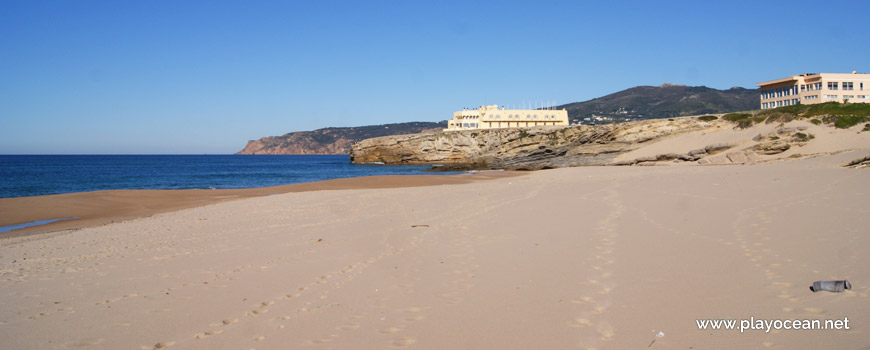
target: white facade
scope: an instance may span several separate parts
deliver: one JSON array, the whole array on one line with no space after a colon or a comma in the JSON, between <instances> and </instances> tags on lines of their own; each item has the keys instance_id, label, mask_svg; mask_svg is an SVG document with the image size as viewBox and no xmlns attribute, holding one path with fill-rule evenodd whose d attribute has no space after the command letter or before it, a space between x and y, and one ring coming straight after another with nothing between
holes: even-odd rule
<instances>
[{"instance_id":1,"label":"white facade","mask_svg":"<svg viewBox=\"0 0 870 350\"><path fill-rule=\"evenodd\" d=\"M813 104L831 102L870 103L870 74L852 72L854 73L808 73L755 84L761 89L760 104L761 109L766 109L799 104Z\"/></svg>"},{"instance_id":2,"label":"white facade","mask_svg":"<svg viewBox=\"0 0 870 350\"><path fill-rule=\"evenodd\" d=\"M565 109L560 110L542 109L529 110L525 109L510 109L500 108L496 105L484 106L474 109L465 109L455 112L453 119L448 121L448 127L444 131L479 129L509 128L543 126L565 126L569 125L568 115Z\"/></svg>"}]
</instances>

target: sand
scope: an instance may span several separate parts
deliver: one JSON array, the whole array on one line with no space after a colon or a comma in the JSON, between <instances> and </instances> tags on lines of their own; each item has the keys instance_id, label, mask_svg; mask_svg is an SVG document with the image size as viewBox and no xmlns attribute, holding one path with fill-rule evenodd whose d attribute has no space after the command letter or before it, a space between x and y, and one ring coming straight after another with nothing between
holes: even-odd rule
<instances>
[{"instance_id":1,"label":"sand","mask_svg":"<svg viewBox=\"0 0 870 350\"><path fill-rule=\"evenodd\" d=\"M451 184L458 184L516 175L512 172L492 172L467 173L461 176L433 175L399 176L393 175L348 178L278 186L244 189L195 190L121 190L99 191L28 197L0 198L0 226L14 225L46 220L66 219L47 224L20 229L0 234L0 238L12 237L70 229L97 226L118 221L147 217L156 214L232 200L278 194L325 190L352 189L366 188L374 189Z\"/></svg>"},{"instance_id":2,"label":"sand","mask_svg":"<svg viewBox=\"0 0 870 350\"><path fill-rule=\"evenodd\" d=\"M870 344L870 253L869 169L845 168L841 165L870 154L870 144L823 134L819 129L818 156L795 160L777 160L753 165L600 167L568 168L492 177L483 182L451 177L442 184L411 187L406 177L368 179L306 186L323 191L265 191L245 198L201 198L173 192L150 203L148 190L117 194L119 208L147 201L149 209L121 221L69 230L0 239L0 349L591 349L728 349L861 348ZM697 320L751 320L849 320L850 330L699 330ZM842 293L810 292L813 281L848 279L853 288ZM95 198L45 197L42 205L63 207L61 203L101 203ZM672 146L650 145L675 152L701 142L691 133L682 140L668 139ZM167 207L166 199L187 198L183 209Z\"/></svg>"}]
</instances>

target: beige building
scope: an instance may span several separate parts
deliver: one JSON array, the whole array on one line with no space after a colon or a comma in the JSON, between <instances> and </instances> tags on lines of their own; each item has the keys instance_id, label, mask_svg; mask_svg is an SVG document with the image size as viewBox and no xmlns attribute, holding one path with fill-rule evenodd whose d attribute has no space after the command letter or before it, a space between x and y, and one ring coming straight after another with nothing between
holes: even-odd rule
<instances>
[{"instance_id":1,"label":"beige building","mask_svg":"<svg viewBox=\"0 0 870 350\"><path fill-rule=\"evenodd\" d=\"M506 109L493 104L489 106L484 106L474 109L465 109L455 112L453 119L448 121L448 127L445 131L477 129L509 128L543 126L565 126L569 125L568 115L566 110L538 109L531 110L525 109Z\"/></svg>"},{"instance_id":2,"label":"beige building","mask_svg":"<svg viewBox=\"0 0 870 350\"><path fill-rule=\"evenodd\" d=\"M799 104L814 104L828 102L870 103L870 74L852 72L854 73L807 73L770 81L763 82L756 84L761 90L760 104L762 109L766 109Z\"/></svg>"}]
</instances>

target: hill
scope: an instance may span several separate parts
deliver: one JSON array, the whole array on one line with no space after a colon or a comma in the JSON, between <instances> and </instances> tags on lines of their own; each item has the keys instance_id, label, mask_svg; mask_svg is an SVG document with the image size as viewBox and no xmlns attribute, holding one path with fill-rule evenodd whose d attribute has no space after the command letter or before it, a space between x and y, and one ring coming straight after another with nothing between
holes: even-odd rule
<instances>
[{"instance_id":1,"label":"hill","mask_svg":"<svg viewBox=\"0 0 870 350\"><path fill-rule=\"evenodd\" d=\"M556 107L566 109L572 124L601 124L618 123L635 120L658 119L707 114L718 114L758 109L759 94L757 89L746 89L737 87L726 90L718 90L702 86L696 87L668 84L657 86L639 86L588 101L568 104ZM394 124L337 128L327 128L310 131L296 132L249 141L246 147L236 154L347 154L351 144L365 139L384 136L419 133L425 131L439 131L446 126L446 122L409 122Z\"/></svg>"},{"instance_id":2,"label":"hill","mask_svg":"<svg viewBox=\"0 0 870 350\"><path fill-rule=\"evenodd\" d=\"M334 127L319 129L312 131L293 132L280 136L263 137L258 140L250 140L245 148L235 154L246 155L306 154L347 154L352 143L365 139L383 136L402 134L413 134L428 131L439 131L446 127L446 122L409 122L401 123L354 127Z\"/></svg>"},{"instance_id":3,"label":"hill","mask_svg":"<svg viewBox=\"0 0 870 350\"><path fill-rule=\"evenodd\" d=\"M759 93L757 89L748 89L737 87L726 90L721 90L710 88L704 86L694 87L666 83L660 86L638 86L605 96L587 101L567 104L557 107L566 109L572 124L579 123L585 124L622 122L632 120L653 119L754 110L759 108Z\"/></svg>"}]
</instances>

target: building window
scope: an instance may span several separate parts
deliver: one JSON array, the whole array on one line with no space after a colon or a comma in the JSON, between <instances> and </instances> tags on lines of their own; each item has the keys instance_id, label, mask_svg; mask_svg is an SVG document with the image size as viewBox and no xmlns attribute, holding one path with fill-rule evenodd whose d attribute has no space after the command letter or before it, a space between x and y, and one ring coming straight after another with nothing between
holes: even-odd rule
<instances>
[{"instance_id":1,"label":"building window","mask_svg":"<svg viewBox=\"0 0 870 350\"><path fill-rule=\"evenodd\" d=\"M804 99L807 100L817 99L820 97L817 95L808 95L810 96L805 96Z\"/></svg>"},{"instance_id":2,"label":"building window","mask_svg":"<svg viewBox=\"0 0 870 350\"><path fill-rule=\"evenodd\" d=\"M825 95L825 98L832 99L838 99L838 96L836 95Z\"/></svg>"},{"instance_id":3,"label":"building window","mask_svg":"<svg viewBox=\"0 0 870 350\"><path fill-rule=\"evenodd\" d=\"M768 107L768 103L764 102L766 103L762 103L762 109L767 109Z\"/></svg>"},{"instance_id":4,"label":"building window","mask_svg":"<svg viewBox=\"0 0 870 350\"><path fill-rule=\"evenodd\" d=\"M843 98L846 99L854 99L855 96L853 95L843 95Z\"/></svg>"},{"instance_id":5,"label":"building window","mask_svg":"<svg viewBox=\"0 0 870 350\"><path fill-rule=\"evenodd\" d=\"M793 106L794 105L800 104L800 99L793 99L792 102Z\"/></svg>"},{"instance_id":6,"label":"building window","mask_svg":"<svg viewBox=\"0 0 870 350\"><path fill-rule=\"evenodd\" d=\"M843 82L842 85L842 90L854 90L853 82Z\"/></svg>"},{"instance_id":7,"label":"building window","mask_svg":"<svg viewBox=\"0 0 870 350\"><path fill-rule=\"evenodd\" d=\"M838 82L828 82L828 89L831 90L838 90Z\"/></svg>"},{"instance_id":8,"label":"building window","mask_svg":"<svg viewBox=\"0 0 870 350\"><path fill-rule=\"evenodd\" d=\"M860 90L862 90L863 92L864 88L864 83L862 82L863 83L859 83Z\"/></svg>"},{"instance_id":9,"label":"building window","mask_svg":"<svg viewBox=\"0 0 870 350\"><path fill-rule=\"evenodd\" d=\"M801 92L805 92L806 90L806 86L805 84L801 84L800 86L800 90Z\"/></svg>"},{"instance_id":10,"label":"building window","mask_svg":"<svg viewBox=\"0 0 870 350\"><path fill-rule=\"evenodd\" d=\"M526 117L527 119L531 119L531 115L527 115Z\"/></svg>"}]
</instances>

